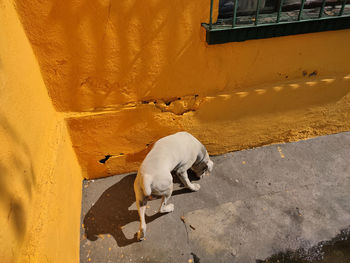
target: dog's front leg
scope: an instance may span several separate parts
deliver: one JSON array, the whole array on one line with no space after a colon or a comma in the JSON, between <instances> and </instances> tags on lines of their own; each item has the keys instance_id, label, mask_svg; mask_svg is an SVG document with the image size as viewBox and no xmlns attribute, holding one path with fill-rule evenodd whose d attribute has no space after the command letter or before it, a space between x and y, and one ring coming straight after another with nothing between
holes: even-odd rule
<instances>
[{"instance_id":1,"label":"dog's front leg","mask_svg":"<svg viewBox=\"0 0 350 263\"><path fill-rule=\"evenodd\" d=\"M181 181L184 185L187 188L193 191L198 191L200 189L200 185L195 183L191 183L188 177L187 171L184 171L178 174L178 175Z\"/></svg>"},{"instance_id":2,"label":"dog's front leg","mask_svg":"<svg viewBox=\"0 0 350 263\"><path fill-rule=\"evenodd\" d=\"M164 195L163 194L161 205L159 211L161 213L168 213L173 211L174 209L174 205L172 204L167 204L167 202L169 199L172 193L173 189L173 184L171 184L171 185Z\"/></svg>"}]
</instances>

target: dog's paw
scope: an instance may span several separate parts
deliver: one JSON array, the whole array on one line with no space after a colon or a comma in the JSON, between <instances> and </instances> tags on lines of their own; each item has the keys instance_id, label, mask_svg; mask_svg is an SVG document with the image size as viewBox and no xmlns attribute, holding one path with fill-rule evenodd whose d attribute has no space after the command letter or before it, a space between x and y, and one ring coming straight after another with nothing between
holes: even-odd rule
<instances>
[{"instance_id":1,"label":"dog's paw","mask_svg":"<svg viewBox=\"0 0 350 263\"><path fill-rule=\"evenodd\" d=\"M160 211L162 213L169 213L174 211L174 204L169 204L167 205L162 207Z\"/></svg>"},{"instance_id":2,"label":"dog's paw","mask_svg":"<svg viewBox=\"0 0 350 263\"><path fill-rule=\"evenodd\" d=\"M143 241L145 238L144 232L142 231L138 231L137 234L137 240L139 241Z\"/></svg>"},{"instance_id":3,"label":"dog's paw","mask_svg":"<svg viewBox=\"0 0 350 263\"><path fill-rule=\"evenodd\" d=\"M169 204L166 206L167 212L173 212L174 210L174 204Z\"/></svg>"},{"instance_id":4,"label":"dog's paw","mask_svg":"<svg viewBox=\"0 0 350 263\"><path fill-rule=\"evenodd\" d=\"M195 183L191 185L193 185L191 188L192 191L198 191L200 189L200 185Z\"/></svg>"}]
</instances>

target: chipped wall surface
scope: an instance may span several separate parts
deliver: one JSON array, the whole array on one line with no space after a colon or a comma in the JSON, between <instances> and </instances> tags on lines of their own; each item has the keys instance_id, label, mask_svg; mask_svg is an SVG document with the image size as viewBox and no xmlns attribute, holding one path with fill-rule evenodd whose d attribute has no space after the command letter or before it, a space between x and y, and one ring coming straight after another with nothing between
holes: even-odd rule
<instances>
[{"instance_id":1,"label":"chipped wall surface","mask_svg":"<svg viewBox=\"0 0 350 263\"><path fill-rule=\"evenodd\" d=\"M73 0L51 1L16 1L17 9L40 65L42 74L52 100L57 110L64 112L68 122L73 144L86 177L93 178L135 170L153 142L161 137L180 130L190 131L202 141L212 155L272 143L302 139L314 136L349 130L349 78L350 68L348 47L350 43L350 30L326 32L209 46L205 42L205 33L201 26L209 18L209 1L167 1L151 0L144 4L134 1L99 0L95 1ZM107 161L98 162L110 155Z\"/></svg>"},{"instance_id":2,"label":"chipped wall surface","mask_svg":"<svg viewBox=\"0 0 350 263\"><path fill-rule=\"evenodd\" d=\"M311 80L307 78L272 86L266 85L247 91L221 94L216 96L198 97L192 96L195 103L184 101L183 105L190 105L179 111L176 106L183 100L176 100L167 106L163 103L159 106L159 101L138 104L121 109L92 114L70 117L68 121L73 141L77 142L75 148L86 174L91 178L138 170L137 169L140 163L154 142L163 136L182 130L189 131L205 144L210 154L220 154L234 150L239 150L279 142L294 141L321 135L350 130L350 75L340 75L330 78L315 78ZM104 163L97 162L106 155L110 155Z\"/></svg>"},{"instance_id":3,"label":"chipped wall surface","mask_svg":"<svg viewBox=\"0 0 350 263\"><path fill-rule=\"evenodd\" d=\"M0 1L0 124L0 237L0 262L79 262L79 237L81 193L81 171L74 153L63 117L54 110L40 73L38 64L11 0Z\"/></svg>"}]
</instances>

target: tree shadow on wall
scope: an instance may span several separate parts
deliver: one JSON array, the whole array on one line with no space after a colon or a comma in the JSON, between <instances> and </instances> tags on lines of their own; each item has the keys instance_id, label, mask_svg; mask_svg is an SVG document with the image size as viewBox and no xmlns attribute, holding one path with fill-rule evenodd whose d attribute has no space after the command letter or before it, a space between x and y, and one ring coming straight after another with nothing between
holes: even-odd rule
<instances>
[{"instance_id":1,"label":"tree shadow on wall","mask_svg":"<svg viewBox=\"0 0 350 263\"><path fill-rule=\"evenodd\" d=\"M122 231L122 227L134 221L139 221L139 218L137 210L129 210L129 208L135 201L133 185L136 175L135 173L130 175L126 176L118 182L107 189L99 198L86 214L83 221L86 238L91 241L94 241L98 239L98 235L103 234L109 234L113 236L120 248L131 244L137 241L135 232L134 238L128 239ZM167 213L157 213L151 216L146 216L146 222L147 224L164 215ZM190 193L191 191L187 189L181 189L173 192L173 195L186 193ZM174 183L179 182L175 178Z\"/></svg>"},{"instance_id":2,"label":"tree shadow on wall","mask_svg":"<svg viewBox=\"0 0 350 263\"><path fill-rule=\"evenodd\" d=\"M7 214L7 222L14 232L14 233L19 240L22 240L27 228L27 218L25 202L23 200L27 199L31 200L36 183L36 177L33 166L31 153L27 144L20 134L10 122L5 113L0 112L0 135L4 138L6 143L2 147L5 152L5 157L0 164L0 204L8 209ZM21 190L21 195L18 194L16 190Z\"/></svg>"},{"instance_id":3,"label":"tree shadow on wall","mask_svg":"<svg viewBox=\"0 0 350 263\"><path fill-rule=\"evenodd\" d=\"M165 85L172 85L171 89L177 90L181 87L187 86L186 94L190 92L192 86L188 84L183 75L193 71L193 65L187 65L187 56L199 49L191 44L198 38L200 20L196 14L197 5L188 0L181 4L181 8L187 12L173 12L180 4L163 1L150 1L145 8L136 1L123 1L103 0L91 1L83 0L75 1L63 0L39 1L31 3L16 0L16 7L32 44L42 70L44 79L59 111L83 111L127 103L145 99L153 99L157 94L157 90ZM198 56L199 62L195 65L204 65L204 56ZM184 27L178 25L183 21L187 21L188 25ZM181 72L173 69L174 64L181 68ZM172 93L163 91L169 98ZM163 47L158 48L160 39ZM43 35L42 30L49 33Z\"/></svg>"}]
</instances>

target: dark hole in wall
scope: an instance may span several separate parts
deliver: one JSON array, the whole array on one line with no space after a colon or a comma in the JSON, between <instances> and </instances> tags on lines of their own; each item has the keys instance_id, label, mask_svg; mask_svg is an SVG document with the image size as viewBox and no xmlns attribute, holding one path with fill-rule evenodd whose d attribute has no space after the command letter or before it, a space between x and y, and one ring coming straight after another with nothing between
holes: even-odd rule
<instances>
[{"instance_id":1,"label":"dark hole in wall","mask_svg":"<svg viewBox=\"0 0 350 263\"><path fill-rule=\"evenodd\" d=\"M106 155L105 158L104 158L100 160L98 161L103 164L111 157L113 156L111 155Z\"/></svg>"},{"instance_id":2,"label":"dark hole in wall","mask_svg":"<svg viewBox=\"0 0 350 263\"><path fill-rule=\"evenodd\" d=\"M308 77L317 76L318 72L316 70L314 71L308 75L310 76Z\"/></svg>"}]
</instances>

